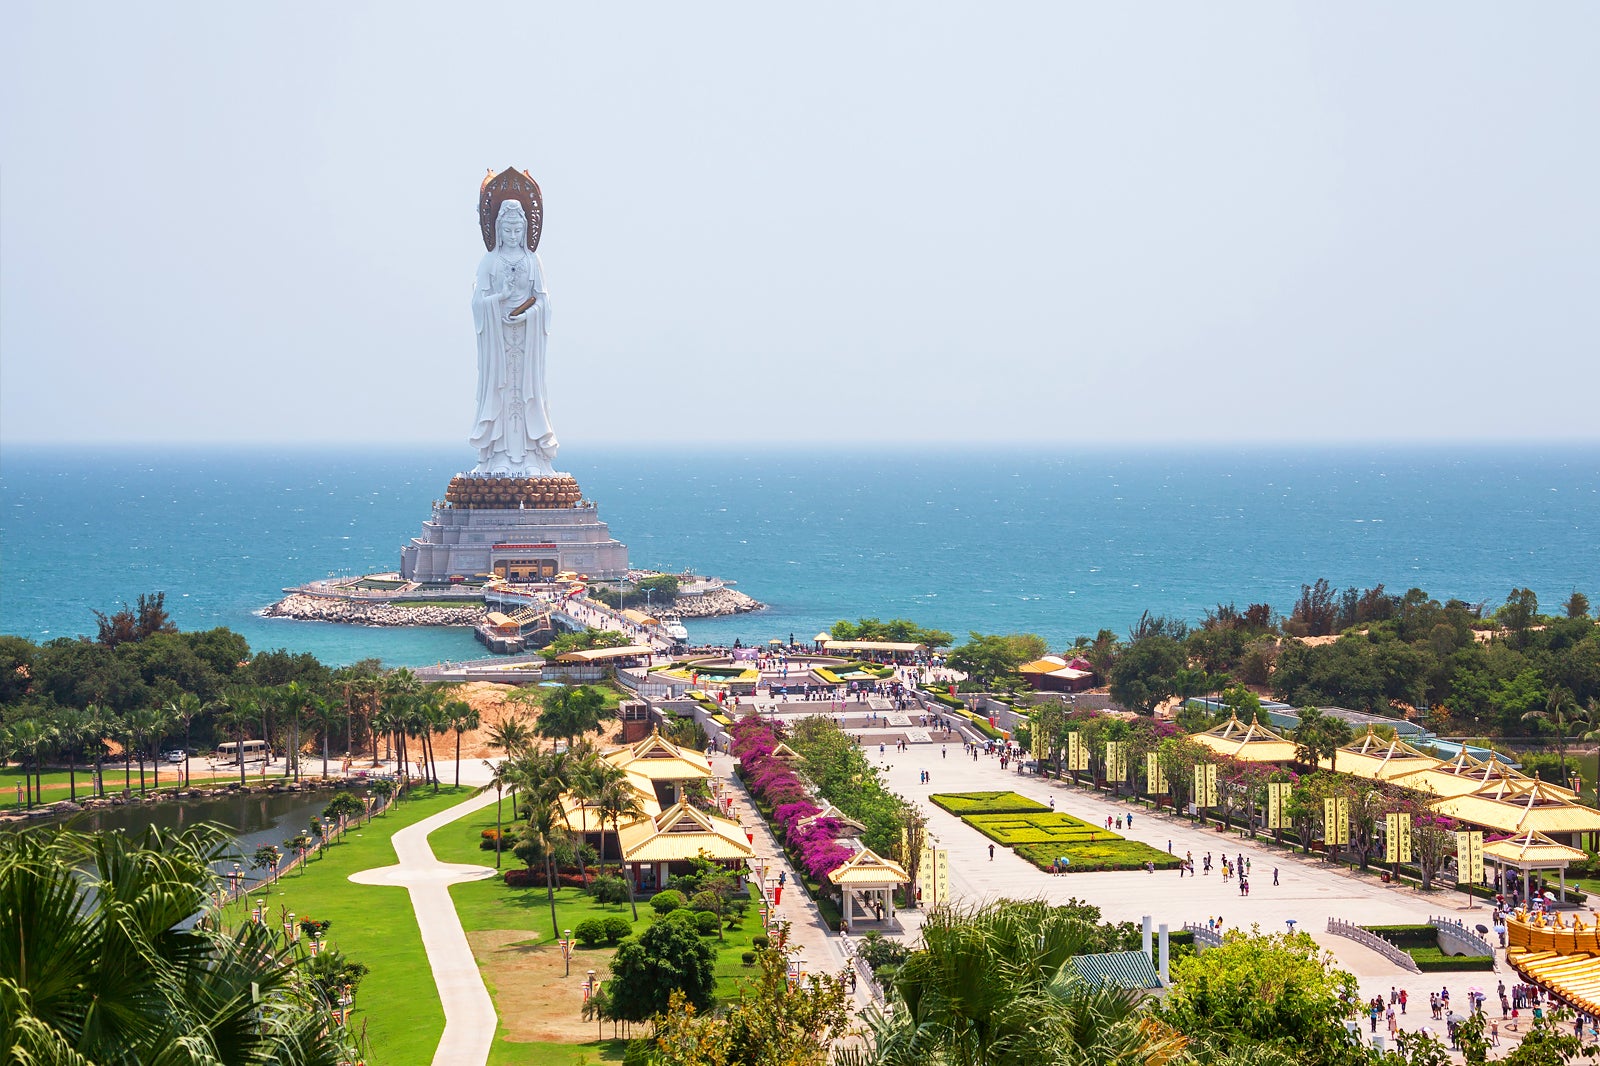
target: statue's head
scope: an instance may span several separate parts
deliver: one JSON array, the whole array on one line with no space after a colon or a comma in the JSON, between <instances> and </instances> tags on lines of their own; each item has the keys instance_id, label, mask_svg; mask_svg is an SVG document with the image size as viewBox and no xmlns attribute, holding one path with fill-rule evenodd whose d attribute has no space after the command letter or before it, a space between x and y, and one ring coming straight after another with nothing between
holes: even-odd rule
<instances>
[{"instance_id":1,"label":"statue's head","mask_svg":"<svg viewBox=\"0 0 1600 1066\"><path fill-rule=\"evenodd\" d=\"M519 200L507 197L500 205L496 219L496 249L526 248L526 230L527 222L525 210Z\"/></svg>"}]
</instances>

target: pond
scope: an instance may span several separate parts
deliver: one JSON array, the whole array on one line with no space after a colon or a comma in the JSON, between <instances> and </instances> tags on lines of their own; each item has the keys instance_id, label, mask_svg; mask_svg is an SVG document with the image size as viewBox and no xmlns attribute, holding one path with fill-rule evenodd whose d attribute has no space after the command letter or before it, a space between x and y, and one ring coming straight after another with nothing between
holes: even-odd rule
<instances>
[{"instance_id":1,"label":"pond","mask_svg":"<svg viewBox=\"0 0 1600 1066\"><path fill-rule=\"evenodd\" d=\"M14 825L64 824L81 831L115 830L138 834L154 824L164 829L178 829L206 822L214 822L228 829L240 854L247 884L257 879L259 872L250 869L249 858L260 845L282 843L308 826L312 818L321 814L334 792L328 789L310 793L243 794L201 799L172 800L154 804L99 809L52 819L38 819ZM217 863L218 872L226 873L232 863Z\"/></svg>"}]
</instances>

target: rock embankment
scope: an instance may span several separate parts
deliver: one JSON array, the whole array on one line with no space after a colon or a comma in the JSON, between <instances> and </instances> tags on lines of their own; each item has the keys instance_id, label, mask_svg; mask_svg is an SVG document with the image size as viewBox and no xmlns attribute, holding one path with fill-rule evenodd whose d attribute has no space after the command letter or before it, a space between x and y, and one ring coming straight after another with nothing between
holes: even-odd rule
<instances>
[{"instance_id":1,"label":"rock embankment","mask_svg":"<svg viewBox=\"0 0 1600 1066\"><path fill-rule=\"evenodd\" d=\"M763 610L766 605L741 592L724 588L709 590L699 595L681 595L674 600L671 611L683 619L718 617Z\"/></svg>"},{"instance_id":2,"label":"rock embankment","mask_svg":"<svg viewBox=\"0 0 1600 1066\"><path fill-rule=\"evenodd\" d=\"M349 600L291 594L264 610L264 616L372 626L475 626L483 620L484 610L481 604L426 606L399 606L379 600Z\"/></svg>"}]
</instances>

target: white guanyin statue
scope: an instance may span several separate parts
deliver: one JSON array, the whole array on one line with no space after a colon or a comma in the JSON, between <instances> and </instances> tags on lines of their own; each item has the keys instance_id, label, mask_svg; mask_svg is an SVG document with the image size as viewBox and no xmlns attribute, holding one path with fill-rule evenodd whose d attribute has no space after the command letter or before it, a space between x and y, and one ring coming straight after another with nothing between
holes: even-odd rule
<instances>
[{"instance_id":1,"label":"white guanyin statue","mask_svg":"<svg viewBox=\"0 0 1600 1066\"><path fill-rule=\"evenodd\" d=\"M551 476L559 445L549 417L545 381L545 359L550 313L540 261L529 246L527 214L521 201L509 196L500 203L494 222L494 244L479 264L472 300L478 359L478 377L475 421L470 440L480 456L473 473L524 476Z\"/></svg>"}]
</instances>

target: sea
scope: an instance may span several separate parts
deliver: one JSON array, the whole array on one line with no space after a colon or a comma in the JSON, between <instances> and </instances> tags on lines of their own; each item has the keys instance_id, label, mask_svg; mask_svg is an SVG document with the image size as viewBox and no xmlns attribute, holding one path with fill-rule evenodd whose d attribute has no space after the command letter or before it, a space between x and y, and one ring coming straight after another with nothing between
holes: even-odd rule
<instances>
[{"instance_id":1,"label":"sea","mask_svg":"<svg viewBox=\"0 0 1600 1066\"><path fill-rule=\"evenodd\" d=\"M1194 622L1220 603L1266 602L1287 613L1304 583L1409 589L1495 606L1515 587L1532 588L1551 611L1576 588L1600 603L1600 443L1481 448L994 449L974 452L927 448L709 450L659 445L564 452L562 459L640 568L718 575L769 606L764 612L687 623L694 642L808 640L840 619L903 617L956 634L1034 632L1058 647L1105 627L1124 634L1145 610ZM182 628L231 627L257 648L308 651L335 665L373 656L387 664L417 666L484 655L468 629L357 627L266 618L259 613L289 586L334 575L392 571L452 475L471 462L462 448L419 450L109 448L88 452L9 445L0 452L0 631L42 641L94 632L95 615L159 590Z\"/></svg>"}]
</instances>

